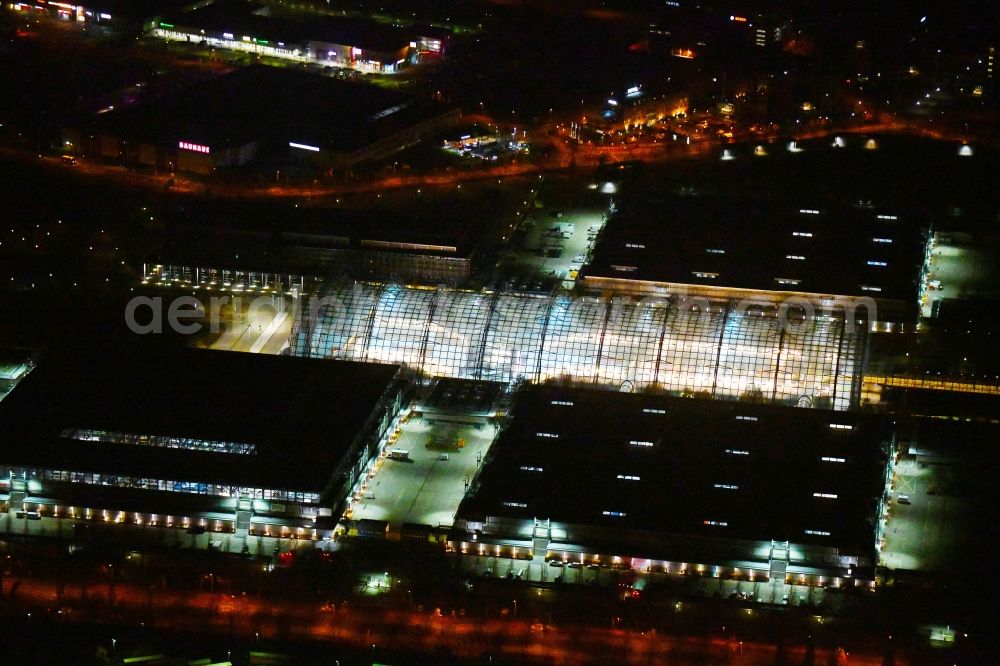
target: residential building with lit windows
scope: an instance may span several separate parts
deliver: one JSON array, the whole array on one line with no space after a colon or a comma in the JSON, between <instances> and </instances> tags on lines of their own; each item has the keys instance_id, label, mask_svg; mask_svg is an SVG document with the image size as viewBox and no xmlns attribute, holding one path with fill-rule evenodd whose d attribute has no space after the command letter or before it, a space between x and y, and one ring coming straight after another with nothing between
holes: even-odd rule
<instances>
[{"instance_id":1,"label":"residential building with lit windows","mask_svg":"<svg viewBox=\"0 0 1000 666\"><path fill-rule=\"evenodd\" d=\"M866 414L546 386L523 388L460 508L448 542L468 570L502 572L513 566L532 580L560 579L581 582L601 567L630 569L637 573L713 576L772 583L845 586L872 583L882 536L895 455L895 438L888 421Z\"/></svg>"},{"instance_id":2,"label":"residential building with lit windows","mask_svg":"<svg viewBox=\"0 0 1000 666\"><path fill-rule=\"evenodd\" d=\"M396 366L312 361L295 358L189 349L170 350L129 345L123 349L98 349L90 359L71 359L52 351L0 404L0 500L11 521L67 519L118 522L169 528L202 527L238 540L254 535L270 534L319 539L329 537L347 499L361 480L399 409L401 387Z\"/></svg>"}]
</instances>

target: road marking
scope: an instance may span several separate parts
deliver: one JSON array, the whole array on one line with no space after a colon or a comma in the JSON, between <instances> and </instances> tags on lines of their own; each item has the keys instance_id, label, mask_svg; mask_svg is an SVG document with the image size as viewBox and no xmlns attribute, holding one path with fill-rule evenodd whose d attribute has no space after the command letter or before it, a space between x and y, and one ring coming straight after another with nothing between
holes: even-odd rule
<instances>
[{"instance_id":1,"label":"road marking","mask_svg":"<svg viewBox=\"0 0 1000 666\"><path fill-rule=\"evenodd\" d=\"M899 483L899 489L896 491L897 495L904 490L910 493L915 493L916 489L914 484L916 479L916 475L908 475L900 474L896 477Z\"/></svg>"},{"instance_id":2,"label":"road marking","mask_svg":"<svg viewBox=\"0 0 1000 666\"><path fill-rule=\"evenodd\" d=\"M287 310L272 319L272 320L257 339L250 347L250 353L259 353L288 316Z\"/></svg>"}]
</instances>

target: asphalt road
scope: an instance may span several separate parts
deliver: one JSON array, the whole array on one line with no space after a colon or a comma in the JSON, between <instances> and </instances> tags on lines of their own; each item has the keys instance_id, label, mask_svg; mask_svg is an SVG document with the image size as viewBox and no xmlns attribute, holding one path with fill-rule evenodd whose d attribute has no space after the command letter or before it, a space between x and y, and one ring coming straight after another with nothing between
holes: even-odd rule
<instances>
[{"instance_id":1,"label":"asphalt road","mask_svg":"<svg viewBox=\"0 0 1000 666\"><path fill-rule=\"evenodd\" d=\"M775 664L776 646L743 639L735 635L685 637L610 627L555 626L540 622L538 618L504 618L492 620L455 614L373 607L353 608L342 607L327 613L311 604L208 593L156 592L120 583L89 586L89 601L101 596L113 600L114 614L124 624L144 622L151 628L176 632L213 632L243 637L263 649L274 649L274 641L319 640L358 647L370 646L375 659L381 650L421 651L431 655L443 651L467 658L489 657L554 664L576 664L598 661L620 664ZM86 605L79 588L67 585L59 596L57 585L44 580L20 579L15 598L24 610ZM852 664L882 664L881 656L852 651L841 661ZM60 614L62 622L91 622L97 619L85 610ZM802 663L806 648L800 645L784 647L788 663ZM815 663L831 663L831 649L816 648Z\"/></svg>"}]
</instances>

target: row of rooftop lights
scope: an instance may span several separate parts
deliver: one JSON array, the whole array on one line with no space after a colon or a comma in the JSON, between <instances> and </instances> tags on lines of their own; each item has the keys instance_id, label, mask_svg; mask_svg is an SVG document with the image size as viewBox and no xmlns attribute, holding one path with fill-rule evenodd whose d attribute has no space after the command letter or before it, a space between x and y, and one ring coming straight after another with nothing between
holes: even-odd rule
<instances>
[{"instance_id":1,"label":"row of rooftop lights","mask_svg":"<svg viewBox=\"0 0 1000 666\"><path fill-rule=\"evenodd\" d=\"M962 143L959 147L958 152L958 156L969 157L973 155L973 151L970 145L966 143ZM799 153L804 151L797 141L791 140L786 147L788 152L795 153ZM759 157L763 157L768 155L767 148L762 144L753 147L753 155ZM724 161L728 161L736 159L731 148L724 148L720 159ZM864 145L865 150L878 150L878 144L874 138L869 138ZM842 137L837 136L830 145L834 148L842 148L847 145Z\"/></svg>"},{"instance_id":2,"label":"row of rooftop lights","mask_svg":"<svg viewBox=\"0 0 1000 666\"><path fill-rule=\"evenodd\" d=\"M702 525L709 527L729 527L729 520L724 520L712 518L702 520ZM619 518L626 518L629 514L625 511L614 509L606 509L601 512L602 517ZM505 500L501 502L504 507L522 509L528 509L528 503L518 500ZM830 536L831 532L827 530L808 528L803 530L803 534L815 536ZM826 492L813 492L812 497L820 499L838 499L838 494ZM716 487L730 487L725 484L717 484ZM620 474L618 478L623 478Z\"/></svg>"},{"instance_id":3,"label":"row of rooftop lights","mask_svg":"<svg viewBox=\"0 0 1000 666\"><path fill-rule=\"evenodd\" d=\"M692 276L696 278L713 280L718 279L720 274L714 271L692 271ZM801 284L802 280L798 278L784 277L775 277L774 279L778 284L794 286ZM637 266L615 264L610 267L618 272L637 272ZM625 249L646 249L646 244L632 241L624 243ZM880 260L866 260L867 266L882 268L889 266L887 262ZM858 286L862 291L875 292L882 292L882 287L863 284ZM802 238L813 238L814 234L810 231L793 231L791 236ZM878 214L875 218L882 221L893 221L898 220L898 215ZM892 244L895 240L885 237L873 237L871 242L881 244ZM785 260L796 261L805 261L807 256L796 254L785 255ZM706 248L706 253L711 254L725 255L727 250L719 248ZM817 209L800 209L798 213L808 215L820 215L821 211Z\"/></svg>"},{"instance_id":4,"label":"row of rooftop lights","mask_svg":"<svg viewBox=\"0 0 1000 666\"><path fill-rule=\"evenodd\" d=\"M846 431L852 431L855 427L850 424L832 422L828 424L831 430ZM736 415L734 420L746 422L758 422L760 417L751 415ZM542 438L551 438L556 439L560 437L559 433L547 432L542 431L536 432L536 436ZM643 413L663 415L667 414L666 410L658 408L643 408ZM553 400L549 403L554 406L574 406L575 402L566 400ZM629 442L634 444L637 442L631 441Z\"/></svg>"},{"instance_id":5,"label":"row of rooftop lights","mask_svg":"<svg viewBox=\"0 0 1000 666\"><path fill-rule=\"evenodd\" d=\"M838 431L853 431L853 425L838 423L829 423L830 429ZM715 483L712 488L730 490L739 490L739 484ZM527 508L527 503L513 500L503 501L504 506L515 508ZM629 440L631 446L650 447L655 446L654 442L646 440ZM838 499L838 494L824 492L814 492L813 497L824 499ZM846 459L842 457L826 456L821 456L820 461L825 462L845 463ZM725 449L727 454L745 456L750 454L749 450L739 449ZM601 514L608 517L626 517L626 512L606 510ZM618 474L616 478L620 480L639 481L641 476L635 475ZM536 472L543 472L545 468L534 466L523 465L519 468L523 471ZM709 526L729 526L726 521L707 520L703 523ZM735 420L756 422L759 417L744 415L737 415ZM805 530L805 534L829 536L830 532L821 530ZM559 433L540 432L535 435L544 438L559 438ZM550 404L561 406L573 406L572 401L554 400ZM654 410L658 413L665 413L665 410Z\"/></svg>"}]
</instances>

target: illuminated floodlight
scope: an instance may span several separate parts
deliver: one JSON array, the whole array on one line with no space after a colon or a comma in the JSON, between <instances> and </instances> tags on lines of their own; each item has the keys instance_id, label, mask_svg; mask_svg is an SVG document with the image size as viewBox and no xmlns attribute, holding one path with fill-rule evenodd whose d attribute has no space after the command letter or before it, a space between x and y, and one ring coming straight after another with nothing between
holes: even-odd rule
<instances>
[{"instance_id":1,"label":"illuminated floodlight","mask_svg":"<svg viewBox=\"0 0 1000 666\"><path fill-rule=\"evenodd\" d=\"M963 144L959 150L959 156L972 156L973 154L972 147L967 144Z\"/></svg>"},{"instance_id":2,"label":"illuminated floodlight","mask_svg":"<svg viewBox=\"0 0 1000 666\"><path fill-rule=\"evenodd\" d=\"M754 156L767 156L767 151L763 145L759 145L754 148Z\"/></svg>"},{"instance_id":3,"label":"illuminated floodlight","mask_svg":"<svg viewBox=\"0 0 1000 666\"><path fill-rule=\"evenodd\" d=\"M877 143L874 138L870 138L865 144L864 148L867 150L876 150L878 147Z\"/></svg>"},{"instance_id":4,"label":"illuminated floodlight","mask_svg":"<svg viewBox=\"0 0 1000 666\"><path fill-rule=\"evenodd\" d=\"M721 159L724 161L733 160L734 158L730 149L724 149L723 152Z\"/></svg>"},{"instance_id":5,"label":"illuminated floodlight","mask_svg":"<svg viewBox=\"0 0 1000 666\"><path fill-rule=\"evenodd\" d=\"M293 142L289 142L289 146L293 148L314 152L319 152L320 148L315 146Z\"/></svg>"},{"instance_id":6,"label":"illuminated floodlight","mask_svg":"<svg viewBox=\"0 0 1000 666\"><path fill-rule=\"evenodd\" d=\"M802 152L803 148L799 147L796 141L790 141L787 146L787 150L793 153Z\"/></svg>"},{"instance_id":7,"label":"illuminated floodlight","mask_svg":"<svg viewBox=\"0 0 1000 666\"><path fill-rule=\"evenodd\" d=\"M832 145L832 147L837 148L841 148L845 147L845 143L842 137L838 137L840 136L834 138Z\"/></svg>"}]
</instances>

